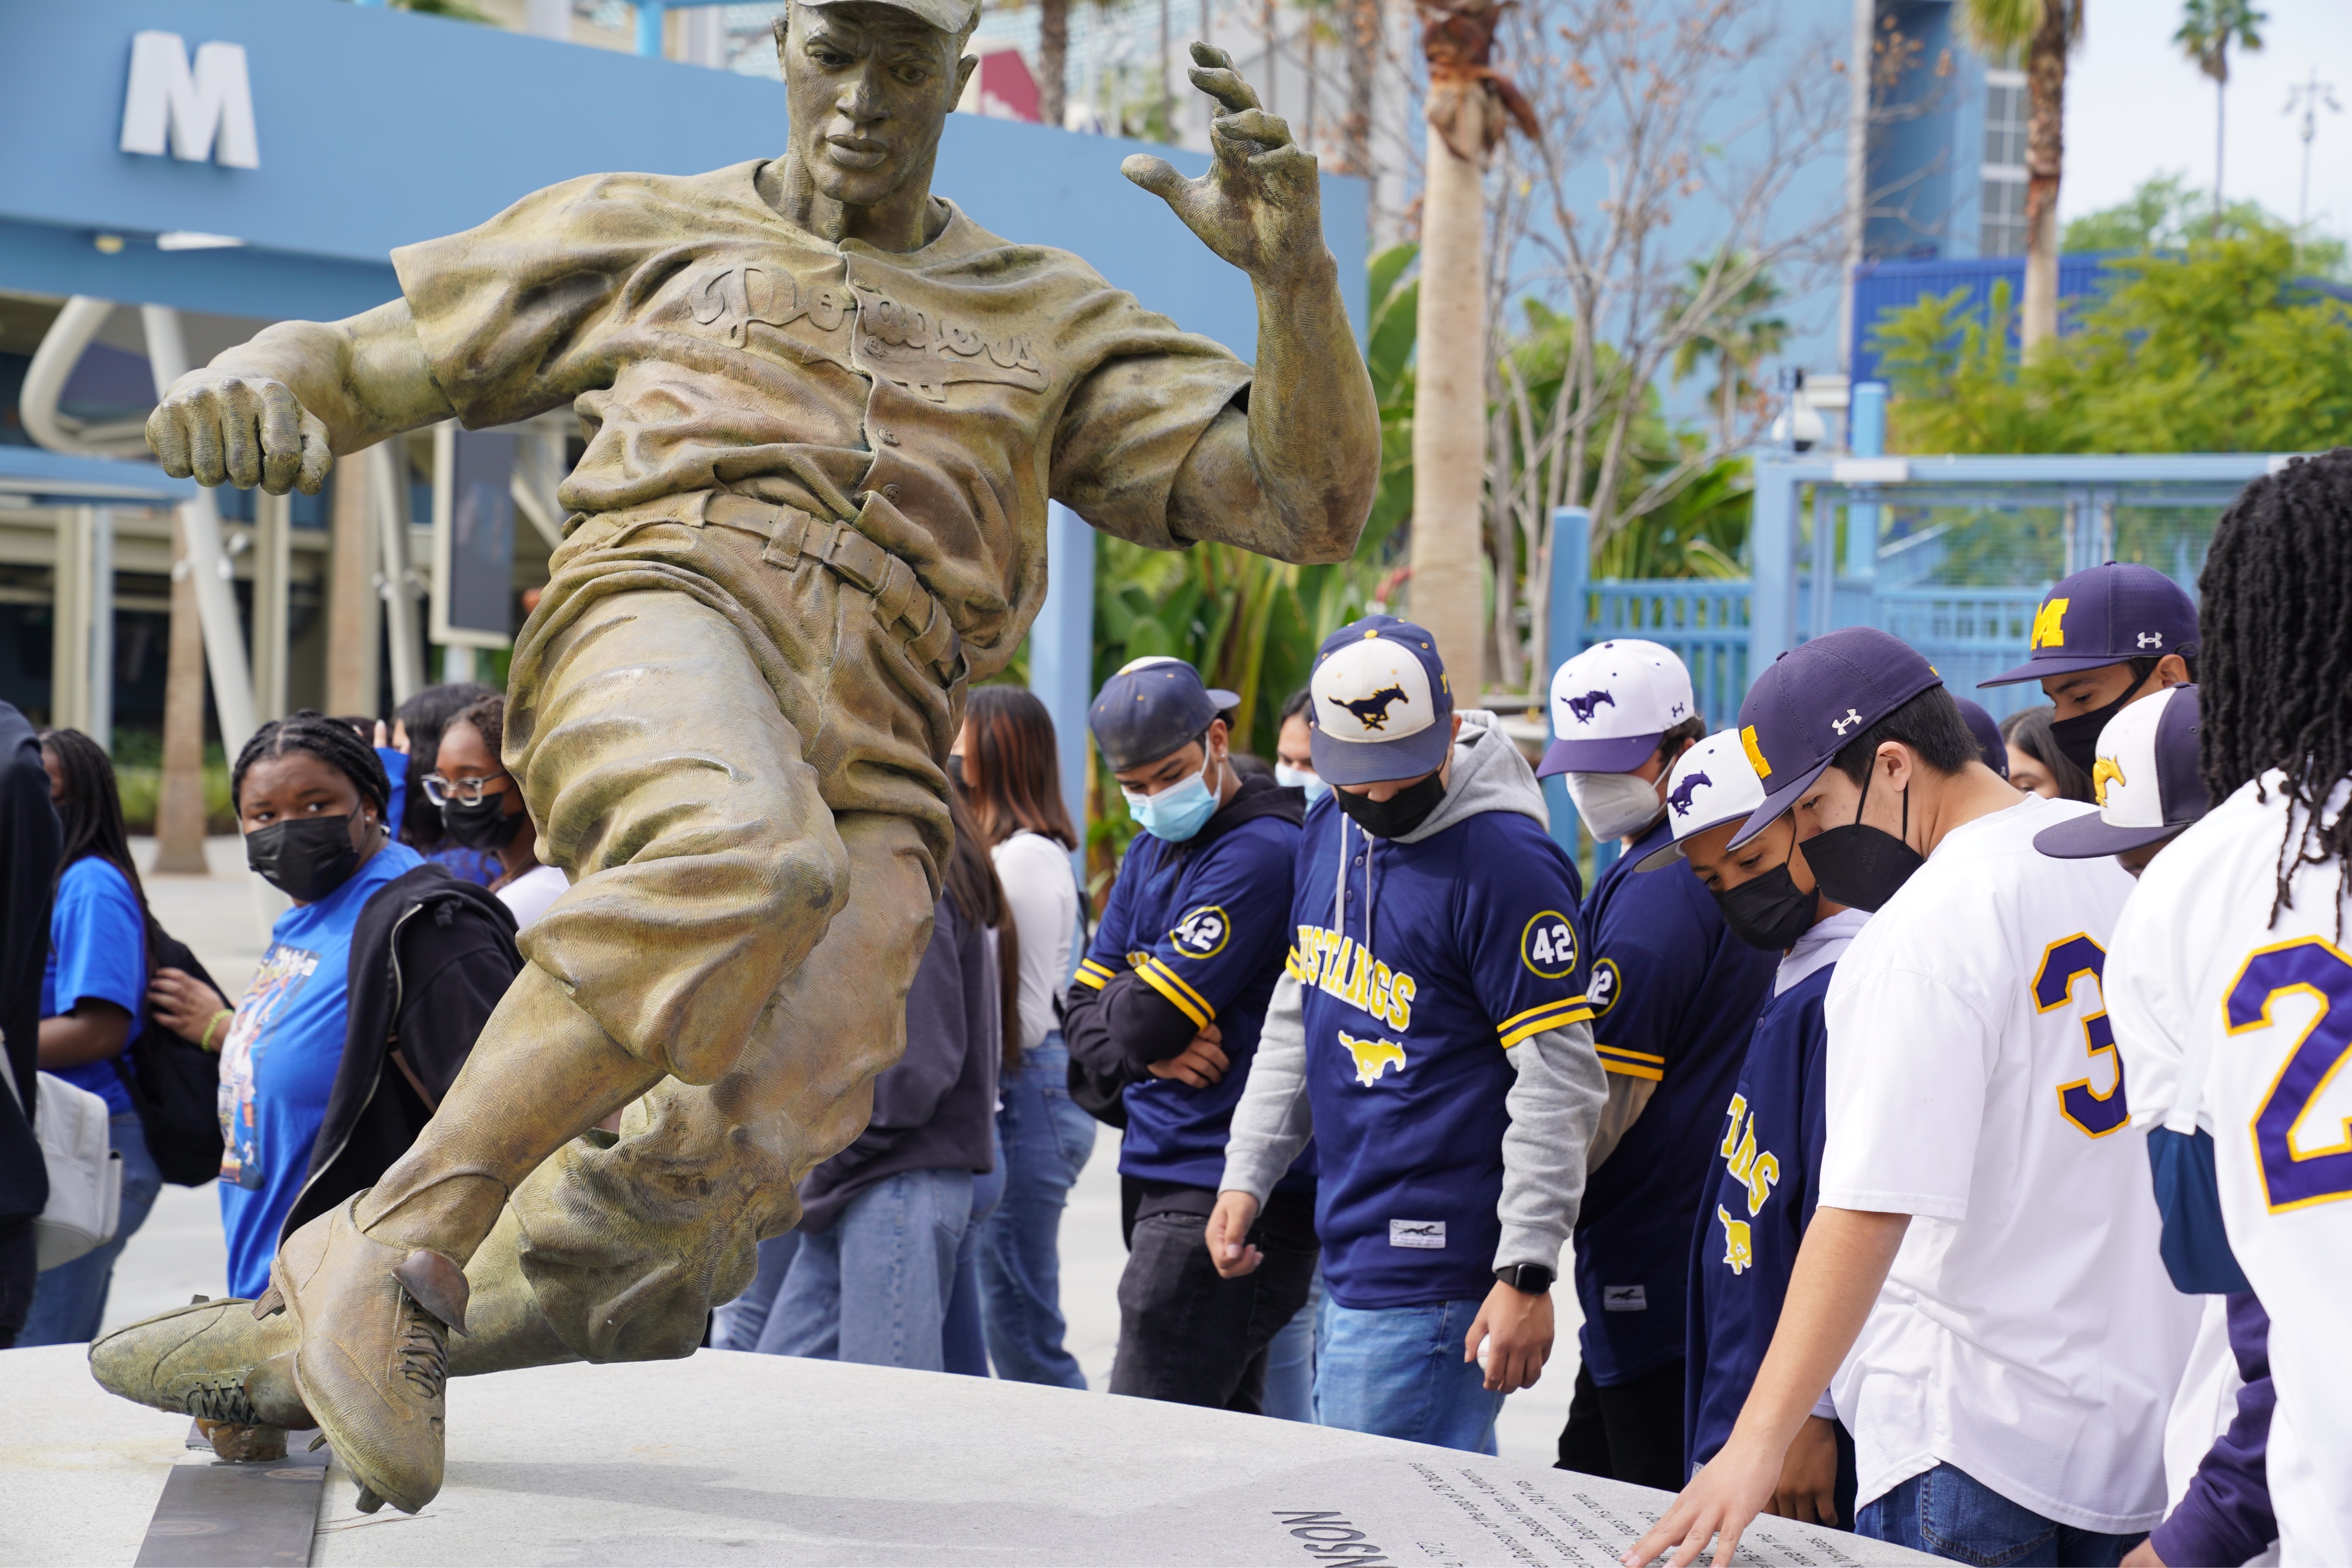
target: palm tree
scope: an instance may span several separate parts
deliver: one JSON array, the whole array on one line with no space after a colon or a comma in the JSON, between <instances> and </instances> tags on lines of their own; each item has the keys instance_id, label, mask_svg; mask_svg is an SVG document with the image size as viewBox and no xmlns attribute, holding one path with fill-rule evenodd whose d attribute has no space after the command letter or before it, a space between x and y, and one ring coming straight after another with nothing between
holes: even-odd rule
<instances>
[{"instance_id":1,"label":"palm tree","mask_svg":"<svg viewBox=\"0 0 2352 1568\"><path fill-rule=\"evenodd\" d=\"M2260 52L2264 44L2257 29L2269 20L2267 13L2256 9L2250 0L2185 0L2182 22L2172 41L2216 84L2216 161L2214 204L2217 220L2223 209L2225 97L2229 76L2228 51L2233 43L2243 52Z\"/></svg>"},{"instance_id":2,"label":"palm tree","mask_svg":"<svg viewBox=\"0 0 2352 1568\"><path fill-rule=\"evenodd\" d=\"M1037 65L1040 122L1059 129L1065 121L1067 63L1069 0L1040 0L1040 26Z\"/></svg>"},{"instance_id":3,"label":"palm tree","mask_svg":"<svg viewBox=\"0 0 2352 1568\"><path fill-rule=\"evenodd\" d=\"M2030 356L2056 335L2059 235L2056 216L2063 159L2063 130L2067 54L2082 38L2084 0L1964 0L1963 22L1978 50L1997 59L2022 55L2027 80L2027 256L2021 338L2023 354ZM2189 0L2190 5L2242 3L2239 0Z\"/></svg>"},{"instance_id":4,"label":"palm tree","mask_svg":"<svg viewBox=\"0 0 2352 1568\"><path fill-rule=\"evenodd\" d=\"M1790 333L1786 319L1766 313L1783 299L1785 292L1768 272L1759 269L1722 308L1699 334L1685 340L1676 350L1671 369L1677 382L1686 379L1704 362L1713 362L1717 377L1714 396L1717 407L1719 447L1732 446L1738 410L1744 395L1754 391L1750 371L1763 360L1780 351ZM1734 255L1711 261L1696 258L1687 265L1690 281L1678 288L1677 312L1684 311L1713 278L1746 268L1748 258Z\"/></svg>"}]
</instances>

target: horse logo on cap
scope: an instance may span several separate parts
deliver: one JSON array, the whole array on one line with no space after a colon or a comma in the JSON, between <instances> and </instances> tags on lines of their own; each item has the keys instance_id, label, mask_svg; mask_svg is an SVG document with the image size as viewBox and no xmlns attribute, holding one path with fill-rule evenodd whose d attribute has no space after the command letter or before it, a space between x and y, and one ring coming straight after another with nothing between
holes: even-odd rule
<instances>
[{"instance_id":1,"label":"horse logo on cap","mask_svg":"<svg viewBox=\"0 0 2352 1568\"><path fill-rule=\"evenodd\" d=\"M1703 772L1694 772L1678 782L1666 798L1666 801L1677 817L1687 815L1693 803L1696 788L1702 786L1712 786L1712 779Z\"/></svg>"},{"instance_id":2,"label":"horse logo on cap","mask_svg":"<svg viewBox=\"0 0 2352 1568\"><path fill-rule=\"evenodd\" d=\"M1604 690L1593 690L1578 696L1568 697L1563 700L1571 716L1581 725L1588 725L1592 722L1598 706L1605 703L1612 707L1617 706L1611 693Z\"/></svg>"},{"instance_id":3,"label":"horse logo on cap","mask_svg":"<svg viewBox=\"0 0 2352 1568\"><path fill-rule=\"evenodd\" d=\"M1360 698L1340 700L1339 705L1358 719L1364 728L1374 731L1384 731L1391 706L1398 702L1410 702L1409 697L1401 685L1391 684Z\"/></svg>"},{"instance_id":4,"label":"horse logo on cap","mask_svg":"<svg viewBox=\"0 0 2352 1568\"><path fill-rule=\"evenodd\" d=\"M2096 804L2104 810L2107 803L2107 791L2110 784L2123 785L2128 783L2116 760L2105 756L2095 758L2092 777L2092 785Z\"/></svg>"}]
</instances>

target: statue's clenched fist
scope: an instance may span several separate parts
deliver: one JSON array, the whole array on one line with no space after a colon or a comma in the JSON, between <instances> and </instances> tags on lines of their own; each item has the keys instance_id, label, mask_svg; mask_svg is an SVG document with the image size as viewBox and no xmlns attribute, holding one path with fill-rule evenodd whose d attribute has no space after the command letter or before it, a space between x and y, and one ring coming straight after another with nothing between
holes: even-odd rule
<instances>
[{"instance_id":1,"label":"statue's clenched fist","mask_svg":"<svg viewBox=\"0 0 2352 1568\"><path fill-rule=\"evenodd\" d=\"M208 369L193 371L177 381L146 423L145 438L165 472L175 477L191 477L207 487L228 483L246 489L258 485L272 496L298 488L306 495L317 495L333 461L327 424L304 407L286 383L264 375Z\"/></svg>"}]
</instances>

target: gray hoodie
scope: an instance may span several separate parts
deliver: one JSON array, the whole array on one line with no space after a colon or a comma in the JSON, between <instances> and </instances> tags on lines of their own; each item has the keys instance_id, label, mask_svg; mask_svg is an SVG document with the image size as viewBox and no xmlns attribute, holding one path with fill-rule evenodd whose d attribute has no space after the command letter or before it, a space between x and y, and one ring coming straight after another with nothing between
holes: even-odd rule
<instances>
[{"instance_id":1,"label":"gray hoodie","mask_svg":"<svg viewBox=\"0 0 2352 1568\"><path fill-rule=\"evenodd\" d=\"M1587 1152L1609 1092L1588 1022L1532 1036L1506 1053L1517 1075L1506 1102L1511 1123L1503 1143L1505 1176L1497 1207L1502 1230L1494 1266L1534 1263L1558 1271L1561 1249L1575 1226L1587 1174ZM1262 1202L1312 1134L1312 1118L1306 1089L1302 992L1298 982L1286 975L1274 991L1244 1092L1234 1113L1221 1188L1245 1191ZM1516 811L1548 825L1543 798L1532 770L1489 711L1464 709L1446 792L1428 820L1398 842L1419 842L1483 811ZM1492 873L1508 876L1511 868L1497 866Z\"/></svg>"}]
</instances>

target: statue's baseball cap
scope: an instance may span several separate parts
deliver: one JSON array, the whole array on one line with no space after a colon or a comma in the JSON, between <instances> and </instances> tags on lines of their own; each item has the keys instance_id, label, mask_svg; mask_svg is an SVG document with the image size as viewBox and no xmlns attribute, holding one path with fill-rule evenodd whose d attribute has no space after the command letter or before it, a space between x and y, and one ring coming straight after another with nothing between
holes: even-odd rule
<instances>
[{"instance_id":1,"label":"statue's baseball cap","mask_svg":"<svg viewBox=\"0 0 2352 1568\"><path fill-rule=\"evenodd\" d=\"M1356 621L1331 633L1319 647L1309 682L1310 752L1318 776L1332 785L1355 785L1422 777L1442 767L1451 747L1454 702L1433 636L1421 625L1377 613Z\"/></svg>"},{"instance_id":2,"label":"statue's baseball cap","mask_svg":"<svg viewBox=\"0 0 2352 1568\"><path fill-rule=\"evenodd\" d=\"M962 36L975 25L980 8L978 0L875 0L879 3L905 11L952 36ZM803 0L803 4L817 8L848 0Z\"/></svg>"},{"instance_id":3,"label":"statue's baseball cap","mask_svg":"<svg viewBox=\"0 0 2352 1568\"><path fill-rule=\"evenodd\" d=\"M1101 753L1114 772L1149 764L1198 739L1222 711L1239 705L1235 694L1206 687L1196 667L1182 660L1160 654L1129 661L1106 682L1088 711L1088 723Z\"/></svg>"},{"instance_id":4,"label":"statue's baseball cap","mask_svg":"<svg viewBox=\"0 0 2352 1568\"><path fill-rule=\"evenodd\" d=\"M2098 811L2082 814L2041 831L2034 840L2036 850L2053 858L2084 859L2121 852L2166 839L2201 819L2210 808L2210 796L2199 769L2200 712L2198 687L2182 684L2127 706L2104 727L2097 740L2092 781Z\"/></svg>"},{"instance_id":5,"label":"statue's baseball cap","mask_svg":"<svg viewBox=\"0 0 2352 1568\"><path fill-rule=\"evenodd\" d=\"M2197 611L2189 595L2168 577L2148 566L2111 561L2063 578L2044 597L2032 623L2030 656L2025 663L1978 685L1984 687L2032 681L2168 653L2194 657L2200 646Z\"/></svg>"},{"instance_id":6,"label":"statue's baseball cap","mask_svg":"<svg viewBox=\"0 0 2352 1568\"><path fill-rule=\"evenodd\" d=\"M1685 751L1672 769L1665 799L1673 834L1671 841L1644 857L1634 868L1639 872L1654 872L1684 857L1683 841L1726 822L1743 821L1765 800L1764 788L1747 755L1738 730L1725 730L1706 737Z\"/></svg>"},{"instance_id":7,"label":"statue's baseball cap","mask_svg":"<svg viewBox=\"0 0 2352 1568\"><path fill-rule=\"evenodd\" d=\"M1691 718L1696 711L1693 684L1687 669L1674 651L1651 641L1614 638L1586 650L1564 663L1552 677L1549 705L1553 738L1536 770L1539 778L1568 772L1623 773L1641 767L1655 751L1666 730Z\"/></svg>"},{"instance_id":8,"label":"statue's baseball cap","mask_svg":"<svg viewBox=\"0 0 2352 1568\"><path fill-rule=\"evenodd\" d=\"M1941 677L1916 651L1895 636L1874 628L1854 627L1832 631L1781 654L1749 690L1738 716L1740 745L1767 794L1730 841L1735 847L1750 840L1794 804L1843 747L1884 716L1929 688L1942 685Z\"/></svg>"}]
</instances>

